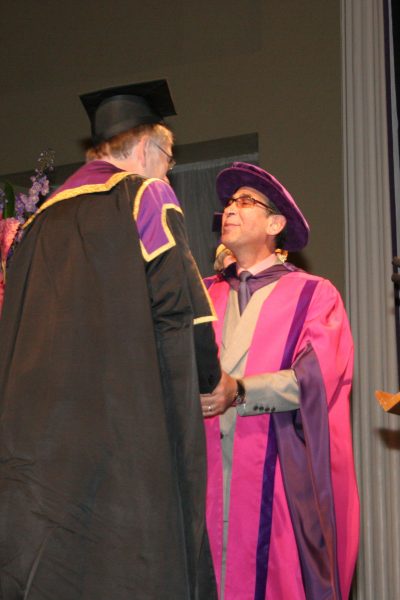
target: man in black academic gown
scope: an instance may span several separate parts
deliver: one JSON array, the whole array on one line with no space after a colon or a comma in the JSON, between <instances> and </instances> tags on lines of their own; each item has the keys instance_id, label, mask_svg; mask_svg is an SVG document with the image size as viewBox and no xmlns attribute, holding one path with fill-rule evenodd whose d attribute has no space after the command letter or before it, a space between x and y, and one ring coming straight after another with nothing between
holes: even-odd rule
<instances>
[{"instance_id":1,"label":"man in black academic gown","mask_svg":"<svg viewBox=\"0 0 400 600\"><path fill-rule=\"evenodd\" d=\"M26 225L24 235L10 263L0 330L0 599L5 600L211 600L216 595L204 517L205 481L205 449L199 392L209 392L219 383L221 375L211 325L214 314L188 247L182 213L174 193L165 178L172 163L172 135L162 118L175 113L165 80L90 93L81 98L92 122L93 143L88 162L48 199Z\"/></svg>"}]
</instances>

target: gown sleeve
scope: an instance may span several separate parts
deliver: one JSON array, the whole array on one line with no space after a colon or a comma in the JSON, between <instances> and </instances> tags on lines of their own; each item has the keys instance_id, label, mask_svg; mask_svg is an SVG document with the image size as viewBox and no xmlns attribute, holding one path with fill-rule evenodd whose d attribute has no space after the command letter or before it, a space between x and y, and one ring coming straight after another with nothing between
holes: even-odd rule
<instances>
[{"instance_id":1,"label":"gown sleeve","mask_svg":"<svg viewBox=\"0 0 400 600\"><path fill-rule=\"evenodd\" d=\"M260 415L271 412L279 412L295 410L299 408L299 400L300 392L298 383L293 369L287 369L269 373L265 373L244 377L243 380L246 392L246 403L237 405L237 413L241 416L249 416Z\"/></svg>"},{"instance_id":2,"label":"gown sleeve","mask_svg":"<svg viewBox=\"0 0 400 600\"><path fill-rule=\"evenodd\" d=\"M141 242L142 254L145 260L149 291L157 335L172 336L183 329L193 329L194 344L200 392L205 393L211 392L219 382L221 373L212 323L216 318L212 304L189 248L182 210L172 188L167 184L159 180L146 180L136 197L134 208L134 213Z\"/></svg>"}]
</instances>

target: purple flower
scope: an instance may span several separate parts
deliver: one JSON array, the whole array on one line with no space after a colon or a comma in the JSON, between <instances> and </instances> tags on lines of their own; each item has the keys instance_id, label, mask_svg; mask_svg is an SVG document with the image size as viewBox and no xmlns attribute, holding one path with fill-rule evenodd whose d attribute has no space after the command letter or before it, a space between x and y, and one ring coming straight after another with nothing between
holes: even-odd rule
<instances>
[{"instance_id":1,"label":"purple flower","mask_svg":"<svg viewBox=\"0 0 400 600\"><path fill-rule=\"evenodd\" d=\"M31 186L27 194L21 193L15 194L11 184L6 183L14 200L14 215L3 220L4 208L7 201L7 197L4 190L0 187L0 315L3 300L7 262L11 256L15 247L19 242L23 234L21 226L31 214L37 210L37 204L40 198L46 197L49 192L49 181L46 174L54 169L54 156L55 154L53 150L46 150L40 154L38 161L38 165L35 171L35 175L31 177Z\"/></svg>"},{"instance_id":2,"label":"purple flower","mask_svg":"<svg viewBox=\"0 0 400 600\"><path fill-rule=\"evenodd\" d=\"M24 195L20 193L15 196L15 207L14 205L15 213L15 218L17 218L18 219L20 223L24 223L25 219L25 214L26 210L25 208L25 204L21 198Z\"/></svg>"},{"instance_id":3,"label":"purple flower","mask_svg":"<svg viewBox=\"0 0 400 600\"><path fill-rule=\"evenodd\" d=\"M49 192L49 183L48 179L46 175L38 175L31 177L32 185L30 189L30 195L39 197L39 195L46 196Z\"/></svg>"},{"instance_id":4,"label":"purple flower","mask_svg":"<svg viewBox=\"0 0 400 600\"><path fill-rule=\"evenodd\" d=\"M38 170L36 175L31 177L32 184L27 195L21 192L15 195L15 216L22 224L28 216L36 211L38 202L41 197L45 197L49 192L49 181L46 175L39 174Z\"/></svg>"},{"instance_id":5,"label":"purple flower","mask_svg":"<svg viewBox=\"0 0 400 600\"><path fill-rule=\"evenodd\" d=\"M18 196L22 211L23 212L31 214L31 213L35 212L36 208L36 204L38 200L38 195L37 197L31 194L30 192L29 195L28 195L21 193Z\"/></svg>"},{"instance_id":6,"label":"purple flower","mask_svg":"<svg viewBox=\"0 0 400 600\"><path fill-rule=\"evenodd\" d=\"M0 190L0 218L1 218L6 200L6 196L3 189L1 187Z\"/></svg>"}]
</instances>

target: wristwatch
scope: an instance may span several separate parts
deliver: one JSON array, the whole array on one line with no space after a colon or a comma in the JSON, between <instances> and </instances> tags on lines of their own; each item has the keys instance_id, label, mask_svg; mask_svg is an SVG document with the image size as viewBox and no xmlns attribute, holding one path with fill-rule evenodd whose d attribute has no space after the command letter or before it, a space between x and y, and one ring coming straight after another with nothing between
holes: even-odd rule
<instances>
[{"instance_id":1,"label":"wristwatch","mask_svg":"<svg viewBox=\"0 0 400 600\"><path fill-rule=\"evenodd\" d=\"M237 385L237 390L234 398L232 404L232 406L236 406L244 404L246 401L246 392L243 381L241 379L237 379L236 381Z\"/></svg>"}]
</instances>

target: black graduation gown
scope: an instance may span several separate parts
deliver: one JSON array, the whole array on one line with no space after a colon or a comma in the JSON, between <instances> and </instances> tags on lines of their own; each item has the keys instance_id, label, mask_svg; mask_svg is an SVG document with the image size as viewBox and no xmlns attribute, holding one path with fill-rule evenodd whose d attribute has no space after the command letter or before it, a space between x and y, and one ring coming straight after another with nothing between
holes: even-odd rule
<instances>
[{"instance_id":1,"label":"black graduation gown","mask_svg":"<svg viewBox=\"0 0 400 600\"><path fill-rule=\"evenodd\" d=\"M205 448L193 338L193 321L196 302L206 303L186 241L181 214L167 210L167 220L177 244L148 263L144 262L132 212L133 200L143 180L129 176L107 192L79 195L51 205L34 219L15 253L8 274L6 294L0 326L0 599L5 600L112 600L213 599L216 595L204 519L205 477ZM200 375L204 392L211 390L221 374L207 322L197 343L206 347Z\"/></svg>"}]
</instances>

